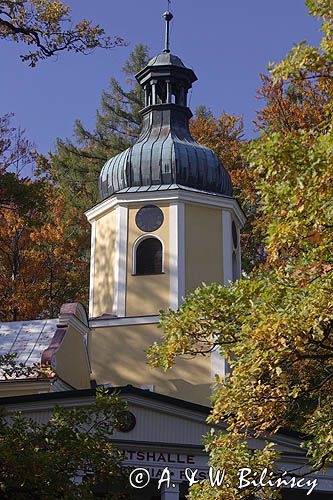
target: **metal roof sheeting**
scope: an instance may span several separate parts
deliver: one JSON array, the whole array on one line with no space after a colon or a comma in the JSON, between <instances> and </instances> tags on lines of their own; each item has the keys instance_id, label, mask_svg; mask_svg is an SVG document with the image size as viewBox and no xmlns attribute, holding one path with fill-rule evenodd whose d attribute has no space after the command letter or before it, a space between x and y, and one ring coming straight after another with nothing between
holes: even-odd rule
<instances>
[{"instance_id":1,"label":"metal roof sheeting","mask_svg":"<svg viewBox=\"0 0 333 500\"><path fill-rule=\"evenodd\" d=\"M185 67L179 57L166 51L152 59L136 76L137 80L145 91L145 107L141 112L143 116L143 127L140 136L134 145L109 160L102 169L99 180L100 199L103 200L127 188L138 187L144 190L148 187L176 184L208 192L212 192L228 196L233 196L231 177L221 163L217 155L210 149L197 143L191 135L189 128L189 121L192 115L187 105L188 92L197 78L192 69Z\"/></svg>"},{"instance_id":2,"label":"metal roof sheeting","mask_svg":"<svg viewBox=\"0 0 333 500\"><path fill-rule=\"evenodd\" d=\"M153 186L157 189L164 185L177 184L208 192L213 192L228 196L233 194L231 179L229 174L220 162L216 154L210 149L199 144L192 138L188 126L187 108L182 109L178 106L172 104L156 106L145 114L143 129L138 141L130 148L109 160L102 169L99 180L100 196L102 200L126 188L139 188L146 189Z\"/></svg>"},{"instance_id":3,"label":"metal roof sheeting","mask_svg":"<svg viewBox=\"0 0 333 500\"><path fill-rule=\"evenodd\" d=\"M59 319L48 319L44 320L39 320L12 322L6 322L0 323L0 355L17 353L17 364L22 363L26 366L30 366L41 362L41 356L43 352L49 345L56 331ZM1 379L1 371L0 376Z\"/></svg>"}]
</instances>

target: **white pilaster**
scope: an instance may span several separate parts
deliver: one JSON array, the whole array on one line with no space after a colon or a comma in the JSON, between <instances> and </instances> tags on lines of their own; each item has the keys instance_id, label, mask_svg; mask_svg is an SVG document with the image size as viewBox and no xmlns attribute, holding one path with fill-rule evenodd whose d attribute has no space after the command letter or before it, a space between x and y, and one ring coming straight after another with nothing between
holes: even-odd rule
<instances>
[{"instance_id":1,"label":"white pilaster","mask_svg":"<svg viewBox=\"0 0 333 500\"><path fill-rule=\"evenodd\" d=\"M215 376L218 375L223 378L224 381L229 372L230 374L230 367L226 360L225 359L220 353L219 347L215 347L213 351L211 353L211 379L213 384L215 381ZM212 394L213 396L215 391L212 387Z\"/></svg>"},{"instance_id":2,"label":"white pilaster","mask_svg":"<svg viewBox=\"0 0 333 500\"><path fill-rule=\"evenodd\" d=\"M95 265L95 252L96 230L96 221L94 220L91 225L91 243L90 266L90 277L89 300L89 316L91 317L93 316L94 296L94 287Z\"/></svg>"},{"instance_id":3,"label":"white pilaster","mask_svg":"<svg viewBox=\"0 0 333 500\"><path fill-rule=\"evenodd\" d=\"M119 317L126 317L126 286L127 264L127 252L128 230L128 206L118 206L116 209L116 228L115 251L114 285L114 299L113 312Z\"/></svg>"},{"instance_id":4,"label":"white pilaster","mask_svg":"<svg viewBox=\"0 0 333 500\"><path fill-rule=\"evenodd\" d=\"M230 211L226 210L222 210L222 237L223 259L223 281L226 286L228 286L229 282L233 280L233 275L232 254L233 250L232 235L232 217ZM216 373L224 379L230 371L229 365L223 356L221 355L218 346L211 352L211 374L212 382L216 381L215 380ZM214 393L213 389L211 393Z\"/></svg>"},{"instance_id":5,"label":"white pilaster","mask_svg":"<svg viewBox=\"0 0 333 500\"><path fill-rule=\"evenodd\" d=\"M170 253L169 259L170 271L170 308L177 310L180 306L185 293L185 207L184 203L177 202L170 205L170 231L169 229L170 239L169 245Z\"/></svg>"},{"instance_id":6,"label":"white pilaster","mask_svg":"<svg viewBox=\"0 0 333 500\"><path fill-rule=\"evenodd\" d=\"M233 277L232 272L232 252L233 248L232 243L232 222L231 213L227 210L222 210L222 236L223 258L223 272L224 284L228 285L229 281L232 281Z\"/></svg>"},{"instance_id":7,"label":"white pilaster","mask_svg":"<svg viewBox=\"0 0 333 500\"><path fill-rule=\"evenodd\" d=\"M180 496L180 490L179 483L174 483L170 484L170 487L168 487L164 484L162 485L161 490L161 500L179 500Z\"/></svg>"}]
</instances>

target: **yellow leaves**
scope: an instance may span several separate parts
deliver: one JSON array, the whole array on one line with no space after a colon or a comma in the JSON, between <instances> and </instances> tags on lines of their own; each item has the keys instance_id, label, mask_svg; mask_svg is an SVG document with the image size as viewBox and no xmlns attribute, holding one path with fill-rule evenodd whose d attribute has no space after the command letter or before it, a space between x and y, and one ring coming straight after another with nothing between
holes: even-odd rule
<instances>
[{"instance_id":1,"label":"yellow leaves","mask_svg":"<svg viewBox=\"0 0 333 500\"><path fill-rule=\"evenodd\" d=\"M300 388L299 387L295 387L289 394L292 398L296 399L298 396L300 392Z\"/></svg>"}]
</instances>

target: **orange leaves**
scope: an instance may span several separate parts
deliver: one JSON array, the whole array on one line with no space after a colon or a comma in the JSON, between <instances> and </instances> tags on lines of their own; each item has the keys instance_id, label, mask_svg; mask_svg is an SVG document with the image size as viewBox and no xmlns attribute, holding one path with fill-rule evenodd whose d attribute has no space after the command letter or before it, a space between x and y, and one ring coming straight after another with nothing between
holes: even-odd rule
<instances>
[{"instance_id":1,"label":"orange leaves","mask_svg":"<svg viewBox=\"0 0 333 500\"><path fill-rule=\"evenodd\" d=\"M267 75L261 74L262 87L257 91L258 99L263 99L267 102L264 107L256 113L257 117L255 124L257 128L261 130L288 133L302 129L309 129L322 123L325 119L326 108L328 100L328 96L321 91L320 83L304 80L292 80L287 82L279 78L277 82Z\"/></svg>"},{"instance_id":2,"label":"orange leaves","mask_svg":"<svg viewBox=\"0 0 333 500\"><path fill-rule=\"evenodd\" d=\"M62 196L52 187L44 185L46 203L43 207L37 207L26 213L19 208L3 210L0 216L0 304L2 317L7 320L30 319L47 316L52 317L57 316L60 306L65 302L69 300L85 301L87 296L88 278L88 258L83 250L82 239L82 233L78 231L77 220L73 226L72 219L67 216ZM34 205L33 199L30 205Z\"/></svg>"}]
</instances>

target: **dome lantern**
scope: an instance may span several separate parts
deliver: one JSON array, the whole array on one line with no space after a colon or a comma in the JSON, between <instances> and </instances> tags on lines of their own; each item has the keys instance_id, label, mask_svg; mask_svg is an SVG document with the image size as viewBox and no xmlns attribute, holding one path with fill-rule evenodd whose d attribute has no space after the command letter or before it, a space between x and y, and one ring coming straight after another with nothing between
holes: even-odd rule
<instances>
[{"instance_id":1,"label":"dome lantern","mask_svg":"<svg viewBox=\"0 0 333 500\"><path fill-rule=\"evenodd\" d=\"M185 66L179 57L170 52L169 26L173 16L169 11L163 15L166 23L165 50L153 59L135 76L145 92L145 107L141 112L143 119L143 126L141 134L136 143L128 149L108 161L101 171L99 184L101 200L127 188L147 189L159 186L163 189L172 184L232 197L232 185L230 177L213 151L197 143L190 134L189 123L192 114L188 106L188 93L197 78L193 70Z\"/></svg>"}]
</instances>

